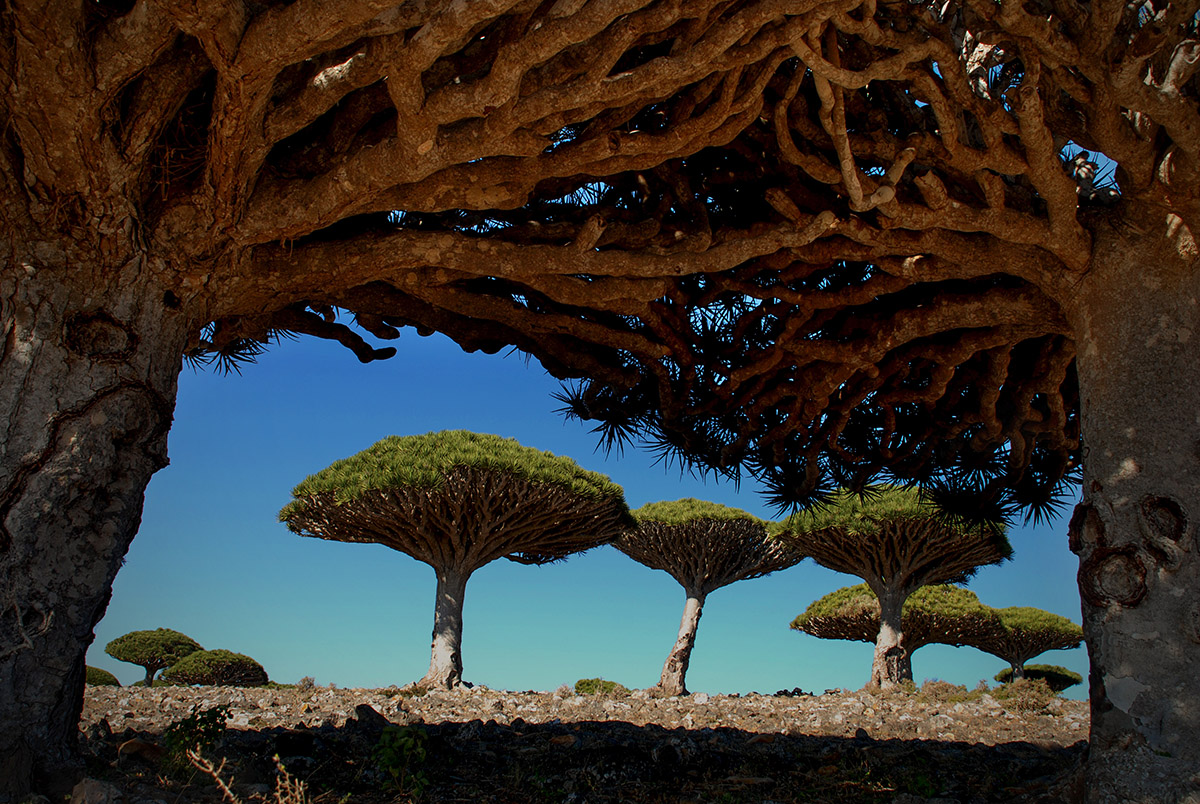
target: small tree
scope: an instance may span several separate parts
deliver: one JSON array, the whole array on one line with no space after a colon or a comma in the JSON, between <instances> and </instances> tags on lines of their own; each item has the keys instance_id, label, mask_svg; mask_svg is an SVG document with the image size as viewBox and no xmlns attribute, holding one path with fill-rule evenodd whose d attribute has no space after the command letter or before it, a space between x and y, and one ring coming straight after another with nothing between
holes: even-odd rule
<instances>
[{"instance_id":1,"label":"small tree","mask_svg":"<svg viewBox=\"0 0 1200 804\"><path fill-rule=\"evenodd\" d=\"M902 608L902 630L906 650L903 657L902 678L912 679L911 656L917 649L931 643L964 645L993 632L998 628L995 612L980 603L975 593L954 585L937 585L920 588L907 598ZM822 638L876 642L881 629L881 610L878 598L866 583L839 589L815 601L791 623L791 628ZM871 683L877 683L873 662Z\"/></svg>"},{"instance_id":2,"label":"small tree","mask_svg":"<svg viewBox=\"0 0 1200 804\"><path fill-rule=\"evenodd\" d=\"M1037 664L1039 665L1025 665L1023 676L1015 677L1012 667L1006 668L995 675L994 679L1002 684L1010 684L1017 678L1025 678L1031 680L1042 680L1056 693L1063 691L1082 682L1082 676L1062 666Z\"/></svg>"},{"instance_id":3,"label":"small tree","mask_svg":"<svg viewBox=\"0 0 1200 804\"><path fill-rule=\"evenodd\" d=\"M834 494L827 505L793 514L784 524L782 535L824 567L861 577L878 597L881 614L870 683L889 688L911 677L911 664L900 617L905 601L916 590L925 585L965 582L980 566L1006 561L1012 553L1001 522L969 523L946 513L918 490L889 486L870 486L861 495L843 491Z\"/></svg>"},{"instance_id":4,"label":"small tree","mask_svg":"<svg viewBox=\"0 0 1200 804\"><path fill-rule=\"evenodd\" d=\"M462 682L462 608L466 583L475 570L501 557L527 564L544 564L613 540L633 524L621 489L603 475L581 469L573 460L519 445L515 440L463 431L443 431L424 435L388 438L303 480L293 491L294 500L281 511L280 518L297 534L339 541L383 544L430 565L438 575L430 670L419 683L428 687L453 688Z\"/></svg>"},{"instance_id":5,"label":"small tree","mask_svg":"<svg viewBox=\"0 0 1200 804\"><path fill-rule=\"evenodd\" d=\"M163 678L173 683L188 685L236 686L243 687L262 686L268 682L268 676L263 666L249 656L222 649L207 651L198 651L190 654L164 671Z\"/></svg>"},{"instance_id":6,"label":"small tree","mask_svg":"<svg viewBox=\"0 0 1200 804\"><path fill-rule=\"evenodd\" d=\"M144 686L152 686L154 675L161 669L169 666L192 653L203 650L197 642L184 634L170 629L158 628L159 629L130 632L109 642L104 649L106 653L116 659L144 667L146 673Z\"/></svg>"},{"instance_id":7,"label":"small tree","mask_svg":"<svg viewBox=\"0 0 1200 804\"><path fill-rule=\"evenodd\" d=\"M1030 607L1009 607L996 610L998 626L994 631L968 644L1007 661L1015 678L1025 678L1025 662L1049 650L1078 648L1083 638L1082 628L1067 618L1041 609Z\"/></svg>"},{"instance_id":8,"label":"small tree","mask_svg":"<svg viewBox=\"0 0 1200 804\"><path fill-rule=\"evenodd\" d=\"M651 503L632 512L639 528L623 535L613 545L642 565L669 573L685 589L685 605L677 639L665 663L658 686L670 695L686 694L685 678L705 600L712 591L740 580L758 577L797 564L804 556L791 545L770 538L765 523L742 510L691 498L676 501Z\"/></svg>"}]
</instances>

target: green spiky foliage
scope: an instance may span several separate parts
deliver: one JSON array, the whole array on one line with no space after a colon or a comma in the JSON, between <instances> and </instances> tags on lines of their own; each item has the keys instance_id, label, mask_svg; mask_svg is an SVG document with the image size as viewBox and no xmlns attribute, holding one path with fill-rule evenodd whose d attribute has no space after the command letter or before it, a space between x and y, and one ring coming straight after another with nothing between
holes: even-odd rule
<instances>
[{"instance_id":1,"label":"green spiky foliage","mask_svg":"<svg viewBox=\"0 0 1200 804\"><path fill-rule=\"evenodd\" d=\"M1008 662L1012 671L1020 678L1026 662L1046 651L1077 648L1084 638L1081 626L1062 616L1037 608L1019 606L995 609L999 627L991 633L983 635L969 644Z\"/></svg>"},{"instance_id":2,"label":"green spiky foliage","mask_svg":"<svg viewBox=\"0 0 1200 804\"><path fill-rule=\"evenodd\" d=\"M664 525L679 525L698 520L729 521L749 521L766 525L761 519L743 510L712 502L689 497L671 501L663 501L648 503L633 511L632 514L639 524L646 523L656 523Z\"/></svg>"},{"instance_id":3,"label":"green spiky foliage","mask_svg":"<svg viewBox=\"0 0 1200 804\"><path fill-rule=\"evenodd\" d=\"M922 489L888 484L867 485L857 492L842 488L831 494L822 504L798 511L772 526L772 531L783 536L813 538L819 535L833 533L838 538L877 539L889 525L917 526L924 525L938 525L947 536L958 539L972 538L986 542L999 561L1010 559L1012 550L1005 536L1008 525L1004 518L981 515L963 517L955 509L944 507L936 496Z\"/></svg>"},{"instance_id":4,"label":"green spiky foliage","mask_svg":"<svg viewBox=\"0 0 1200 804\"><path fill-rule=\"evenodd\" d=\"M281 511L280 520L288 522L304 510L307 499L332 493L338 503L360 498L369 492L401 488L436 489L444 487L447 477L457 468L499 471L519 477L529 482L560 486L578 496L593 499L623 499L623 490L605 475L583 469L571 459L523 446L513 439L462 430L448 430L410 436L389 436L353 456L337 461L299 483L293 491L294 500Z\"/></svg>"},{"instance_id":5,"label":"green spiky foliage","mask_svg":"<svg viewBox=\"0 0 1200 804\"><path fill-rule=\"evenodd\" d=\"M1024 666L1024 678L1032 680L1042 680L1056 693L1061 692L1071 687L1082 683L1083 679L1081 675L1062 666L1052 665L1037 664ZM1010 684L1014 679L1014 673L1013 668L1009 667L1002 670L993 678L1002 684Z\"/></svg>"},{"instance_id":6,"label":"green spiky foliage","mask_svg":"<svg viewBox=\"0 0 1200 804\"><path fill-rule=\"evenodd\" d=\"M173 684L252 687L268 684L268 676L263 666L249 656L222 649L198 651L188 655L164 671L163 678Z\"/></svg>"},{"instance_id":7,"label":"green spiky foliage","mask_svg":"<svg viewBox=\"0 0 1200 804\"><path fill-rule=\"evenodd\" d=\"M102 669L90 666L86 666L85 671L85 684L93 686L121 686L119 680L111 673Z\"/></svg>"},{"instance_id":8,"label":"green spiky foliage","mask_svg":"<svg viewBox=\"0 0 1200 804\"><path fill-rule=\"evenodd\" d=\"M996 616L992 610L981 603L973 592L954 585L925 586L907 599L902 612L905 641L910 654L924 645L936 643L960 646L994 631L997 626ZM880 612L878 600L866 583L839 589L815 601L791 623L791 628L817 637L875 642L880 629Z\"/></svg>"},{"instance_id":9,"label":"green spiky foliage","mask_svg":"<svg viewBox=\"0 0 1200 804\"><path fill-rule=\"evenodd\" d=\"M629 689L615 681L606 680L602 678L579 679L574 686L574 690L577 695L623 696L629 693Z\"/></svg>"},{"instance_id":10,"label":"green spiky foliage","mask_svg":"<svg viewBox=\"0 0 1200 804\"><path fill-rule=\"evenodd\" d=\"M151 686L156 672L175 663L192 653L203 650L201 645L186 635L170 629L158 628L159 629L130 632L109 642L105 648L105 653L116 659L143 667L146 672L144 686Z\"/></svg>"}]
</instances>

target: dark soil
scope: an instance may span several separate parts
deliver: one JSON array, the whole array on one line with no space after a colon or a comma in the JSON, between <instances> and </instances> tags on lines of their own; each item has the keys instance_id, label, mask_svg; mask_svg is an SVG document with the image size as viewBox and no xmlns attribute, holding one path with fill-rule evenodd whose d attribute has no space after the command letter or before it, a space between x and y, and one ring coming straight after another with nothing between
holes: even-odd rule
<instances>
[{"instance_id":1,"label":"dark soil","mask_svg":"<svg viewBox=\"0 0 1200 804\"><path fill-rule=\"evenodd\" d=\"M241 801L274 801L276 755L316 802L588 802L878 802L884 804L1007 802L1062 802L1070 799L1086 748L1087 704L1032 693L1005 700L937 683L917 691L891 694L837 691L818 696L795 694L661 698L646 690L610 697L474 689L413 696L399 690L176 688L88 688L82 728L91 776L123 794L124 802L216 802L223 794L209 778L156 756L165 729L197 709L229 706L228 729L207 755L226 764L223 775Z\"/></svg>"}]
</instances>

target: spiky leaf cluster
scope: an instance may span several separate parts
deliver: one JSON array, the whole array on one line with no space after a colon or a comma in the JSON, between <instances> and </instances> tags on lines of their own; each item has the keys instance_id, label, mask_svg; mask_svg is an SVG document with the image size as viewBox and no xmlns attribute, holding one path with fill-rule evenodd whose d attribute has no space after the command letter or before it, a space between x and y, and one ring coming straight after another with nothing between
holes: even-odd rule
<instances>
[{"instance_id":1,"label":"spiky leaf cluster","mask_svg":"<svg viewBox=\"0 0 1200 804\"><path fill-rule=\"evenodd\" d=\"M999 627L992 633L984 634L970 643L975 647L1013 664L1019 665L1048 650L1077 648L1083 640L1082 627L1067 618L1044 610L1032 607L1008 607L995 610Z\"/></svg>"},{"instance_id":2,"label":"spiky leaf cluster","mask_svg":"<svg viewBox=\"0 0 1200 804\"><path fill-rule=\"evenodd\" d=\"M647 567L666 571L690 593L705 594L737 581L758 577L792 566L805 557L792 545L769 535L765 522L741 510L709 502L686 498L678 501L650 503L632 512L639 525L614 542L615 547Z\"/></svg>"},{"instance_id":3,"label":"spiky leaf cluster","mask_svg":"<svg viewBox=\"0 0 1200 804\"><path fill-rule=\"evenodd\" d=\"M992 610L980 603L975 594L963 588L951 585L925 586L909 596L902 609L902 624L905 645L910 653L920 647L934 643L957 645L971 644L971 640L993 632L997 626L996 616ZM865 583L839 589L815 601L791 623L791 628L822 638L853 640L874 643L880 632L880 608L878 599Z\"/></svg>"},{"instance_id":4,"label":"spiky leaf cluster","mask_svg":"<svg viewBox=\"0 0 1200 804\"><path fill-rule=\"evenodd\" d=\"M903 594L929 584L963 583L982 566L1004 562L1013 552L1004 534L1005 523L992 521L975 523L940 508L926 493L916 489L891 486L867 486L859 494L844 489L833 494L824 505L793 514L776 527L778 539L791 543L826 568L861 577L875 590L891 589Z\"/></svg>"},{"instance_id":5,"label":"spiky leaf cluster","mask_svg":"<svg viewBox=\"0 0 1200 804\"><path fill-rule=\"evenodd\" d=\"M1025 665L1024 670L1025 678L1033 680L1042 680L1055 692L1061 692L1071 687L1082 683L1083 679L1081 675L1062 666L1038 664L1036 665ZM994 680L1002 684L1007 684L1012 682L1014 674L1012 667L1006 667L995 675Z\"/></svg>"},{"instance_id":6,"label":"spiky leaf cluster","mask_svg":"<svg viewBox=\"0 0 1200 804\"><path fill-rule=\"evenodd\" d=\"M583 469L571 459L523 446L514 439L462 430L445 430L410 436L389 436L353 456L339 460L298 484L293 491L295 501L281 512L281 520L299 507L307 497L331 493L340 503L359 498L370 492L405 488L436 489L443 487L448 474L457 468L501 471L535 484L559 485L572 494L592 498L622 498L623 491L605 475Z\"/></svg>"},{"instance_id":7,"label":"spiky leaf cluster","mask_svg":"<svg viewBox=\"0 0 1200 804\"><path fill-rule=\"evenodd\" d=\"M262 686L269 681L263 666L249 656L222 649L193 652L168 668L163 675L164 680L181 685L239 686L244 687Z\"/></svg>"},{"instance_id":8,"label":"spiky leaf cluster","mask_svg":"<svg viewBox=\"0 0 1200 804\"><path fill-rule=\"evenodd\" d=\"M147 678L153 677L154 672L174 664L189 654L203 650L200 644L186 635L171 629L159 628L153 630L133 631L111 641L105 646L105 653L116 659L141 666L147 671Z\"/></svg>"},{"instance_id":9,"label":"spiky leaf cluster","mask_svg":"<svg viewBox=\"0 0 1200 804\"><path fill-rule=\"evenodd\" d=\"M390 437L305 479L293 492L294 499L279 514L292 532L331 540L383 544L435 567L471 571L502 556L521 563L542 564L611 541L633 525L621 488L599 473L585 471L570 459L522 446L513 440L455 430L418 436Z\"/></svg>"}]
</instances>

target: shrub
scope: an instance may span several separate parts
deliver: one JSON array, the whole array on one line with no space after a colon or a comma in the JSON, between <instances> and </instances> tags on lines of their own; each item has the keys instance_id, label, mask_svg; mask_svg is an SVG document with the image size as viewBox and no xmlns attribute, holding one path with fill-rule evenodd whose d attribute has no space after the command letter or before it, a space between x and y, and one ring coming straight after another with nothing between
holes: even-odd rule
<instances>
[{"instance_id":1,"label":"shrub","mask_svg":"<svg viewBox=\"0 0 1200 804\"><path fill-rule=\"evenodd\" d=\"M629 690L619 683L598 678L579 679L574 686L574 690L577 695L608 695L615 696L628 694Z\"/></svg>"},{"instance_id":2,"label":"shrub","mask_svg":"<svg viewBox=\"0 0 1200 804\"><path fill-rule=\"evenodd\" d=\"M977 687L973 690L969 690L963 685L959 685L936 679L924 681L918 692L919 699L926 702L953 703L979 700L987 691L986 684Z\"/></svg>"},{"instance_id":3,"label":"shrub","mask_svg":"<svg viewBox=\"0 0 1200 804\"><path fill-rule=\"evenodd\" d=\"M1036 712L1042 710L1058 696L1043 679L1024 678L1016 680L998 687L991 693L994 698L1005 703L1006 707L1017 711L1028 712Z\"/></svg>"},{"instance_id":4,"label":"shrub","mask_svg":"<svg viewBox=\"0 0 1200 804\"><path fill-rule=\"evenodd\" d=\"M263 667L250 657L226 650L211 650L192 653L167 669L163 675L166 680L186 685L241 686L245 687L265 685L269 680Z\"/></svg>"},{"instance_id":5,"label":"shrub","mask_svg":"<svg viewBox=\"0 0 1200 804\"><path fill-rule=\"evenodd\" d=\"M103 669L87 666L86 673L85 683L94 686L121 686L119 680L111 673Z\"/></svg>"},{"instance_id":6,"label":"shrub","mask_svg":"<svg viewBox=\"0 0 1200 804\"><path fill-rule=\"evenodd\" d=\"M186 635L170 629L158 628L159 629L130 632L109 642L104 649L106 653L116 659L143 667L146 672L144 686L152 686L154 675L158 670L173 665L183 658L203 649L198 643Z\"/></svg>"},{"instance_id":7,"label":"shrub","mask_svg":"<svg viewBox=\"0 0 1200 804\"><path fill-rule=\"evenodd\" d=\"M184 769L190 764L187 754L191 751L201 754L213 748L224 733L230 713L229 706L219 706L201 710L198 705L194 705L189 715L169 725L163 734L164 745L168 766L177 771Z\"/></svg>"},{"instance_id":8,"label":"shrub","mask_svg":"<svg viewBox=\"0 0 1200 804\"><path fill-rule=\"evenodd\" d=\"M1040 679L1046 682L1050 689L1056 693L1061 692L1075 685L1082 683L1083 679L1081 675L1061 666L1051 665L1025 665L1024 670L1026 679ZM1014 678L1012 668L1006 668L995 675L995 680L1003 684L1010 684Z\"/></svg>"}]
</instances>

